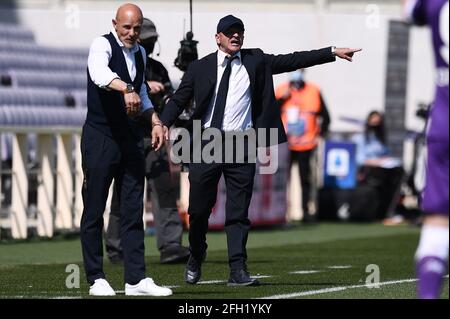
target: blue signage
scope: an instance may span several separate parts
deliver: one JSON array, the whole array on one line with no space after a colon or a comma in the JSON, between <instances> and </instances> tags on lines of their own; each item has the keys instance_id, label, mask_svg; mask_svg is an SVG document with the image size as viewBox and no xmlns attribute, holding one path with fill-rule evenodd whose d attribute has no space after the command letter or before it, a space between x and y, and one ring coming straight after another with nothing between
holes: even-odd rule
<instances>
[{"instance_id":1,"label":"blue signage","mask_svg":"<svg viewBox=\"0 0 450 319\"><path fill-rule=\"evenodd\" d=\"M349 189L355 188L356 184L357 165L356 164L356 144L347 142L326 141L325 145L324 172L324 187L328 188Z\"/></svg>"}]
</instances>

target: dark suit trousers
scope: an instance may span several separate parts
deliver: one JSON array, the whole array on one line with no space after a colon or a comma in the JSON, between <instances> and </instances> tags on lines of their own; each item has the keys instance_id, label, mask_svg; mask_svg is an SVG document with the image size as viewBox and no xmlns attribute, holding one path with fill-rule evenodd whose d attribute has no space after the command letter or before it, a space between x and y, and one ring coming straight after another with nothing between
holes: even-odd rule
<instances>
[{"instance_id":1,"label":"dark suit trousers","mask_svg":"<svg viewBox=\"0 0 450 319\"><path fill-rule=\"evenodd\" d=\"M227 237L229 262L231 270L246 268L247 253L246 252L246 246L250 224L248 217L248 210L252 195L256 165L254 163L230 164L222 164L190 163L189 168L190 194L189 203L189 215L190 219L189 238L191 253L197 259L201 260L207 248L206 235L208 228L208 220L216 201L219 181L223 173L225 179L227 192L226 203L226 214L225 229Z\"/></svg>"},{"instance_id":2,"label":"dark suit trousers","mask_svg":"<svg viewBox=\"0 0 450 319\"><path fill-rule=\"evenodd\" d=\"M157 247L159 251L171 246L180 246L182 242L183 229L183 225L178 213L176 202L177 195L170 171L168 154L165 146L156 153L151 147L151 141L144 138L146 170L146 177L151 190L152 212L154 217L156 232ZM120 236L120 203L116 188L114 188L111 204L111 209L108 226L105 236L105 244L107 253L109 258L122 257L122 248Z\"/></svg>"},{"instance_id":3,"label":"dark suit trousers","mask_svg":"<svg viewBox=\"0 0 450 319\"><path fill-rule=\"evenodd\" d=\"M102 243L103 221L103 215L110 186L113 179L115 179L117 189L120 195L121 227L121 234L124 258L125 282L131 284L137 283L145 277L144 246L143 211L144 167L143 145L142 141L137 141L131 136L120 141L115 140L101 133L90 125L85 125L83 129L81 146L84 180L82 192L84 207L81 223L81 242L85 269L88 282L92 284L97 278L106 278L103 269L103 247Z\"/></svg>"},{"instance_id":4,"label":"dark suit trousers","mask_svg":"<svg viewBox=\"0 0 450 319\"><path fill-rule=\"evenodd\" d=\"M290 168L294 162L298 162L299 168L300 177L302 196L302 208L306 219L311 213L309 210L309 203L311 196L312 178L311 157L313 154L313 150L306 151L290 151Z\"/></svg>"}]
</instances>

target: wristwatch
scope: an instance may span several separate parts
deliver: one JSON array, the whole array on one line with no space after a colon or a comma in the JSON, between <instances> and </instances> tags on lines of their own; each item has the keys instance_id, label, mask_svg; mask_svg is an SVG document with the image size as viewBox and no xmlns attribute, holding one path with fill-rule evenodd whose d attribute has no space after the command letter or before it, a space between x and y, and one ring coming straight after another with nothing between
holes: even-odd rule
<instances>
[{"instance_id":1,"label":"wristwatch","mask_svg":"<svg viewBox=\"0 0 450 319\"><path fill-rule=\"evenodd\" d=\"M126 94L135 92L134 88L132 84L127 84L125 90L124 88L123 94Z\"/></svg>"},{"instance_id":2,"label":"wristwatch","mask_svg":"<svg viewBox=\"0 0 450 319\"><path fill-rule=\"evenodd\" d=\"M333 46L331 48L332 55L335 57L336 57L336 48L337 47Z\"/></svg>"}]
</instances>

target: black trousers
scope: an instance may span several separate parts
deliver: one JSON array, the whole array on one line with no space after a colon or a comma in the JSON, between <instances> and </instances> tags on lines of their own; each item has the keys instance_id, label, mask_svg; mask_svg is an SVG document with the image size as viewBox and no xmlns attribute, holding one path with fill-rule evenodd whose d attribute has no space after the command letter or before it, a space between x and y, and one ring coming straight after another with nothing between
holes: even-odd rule
<instances>
[{"instance_id":1,"label":"black trousers","mask_svg":"<svg viewBox=\"0 0 450 319\"><path fill-rule=\"evenodd\" d=\"M144 139L145 153L145 172L149 188L151 189L152 210L154 218L156 230L157 247L159 251L163 250L171 246L181 246L182 242L183 229L183 225L179 215L176 201L178 196L175 185L172 180L169 164L169 160L166 147L162 148L157 152L152 149L150 139ZM114 187L111 204L111 208L108 226L105 236L105 246L109 258L113 259L117 257L121 258L123 254L120 235L120 202L117 189L118 188Z\"/></svg>"},{"instance_id":2,"label":"black trousers","mask_svg":"<svg viewBox=\"0 0 450 319\"><path fill-rule=\"evenodd\" d=\"M114 177L117 183L117 190L120 195L121 227L121 234L123 250L125 283L136 284L145 277L144 246L143 211L144 165L143 144L142 140L138 141L131 135L121 140L115 140L103 134L89 125L85 125L83 129L81 147L84 178L82 193L84 207L81 222L81 243L87 280L91 285L97 278L106 278L103 269L103 247L102 243L103 221L103 215L110 186Z\"/></svg>"},{"instance_id":3,"label":"black trousers","mask_svg":"<svg viewBox=\"0 0 450 319\"><path fill-rule=\"evenodd\" d=\"M404 176L404 171L402 167L387 168L371 166L363 166L359 168L360 179L358 182L358 188L366 186L374 190L377 195L377 201L371 204L376 214L375 218L378 220L382 220L382 219L392 215L395 209L399 194L400 189Z\"/></svg>"},{"instance_id":4,"label":"black trousers","mask_svg":"<svg viewBox=\"0 0 450 319\"><path fill-rule=\"evenodd\" d=\"M252 195L256 165L253 163L231 164L201 163L191 163L189 166L189 180L190 184L189 207L188 211L190 220L189 237L190 247L191 253L196 259L201 260L207 248L206 235L208 228L208 220L217 199L218 183L223 173L225 180L227 192L226 199L226 212L225 229L227 237L229 264L232 270L246 268L247 255L246 248L248 234L250 227L250 221L248 218L248 210Z\"/></svg>"},{"instance_id":5,"label":"black trousers","mask_svg":"<svg viewBox=\"0 0 450 319\"><path fill-rule=\"evenodd\" d=\"M290 166L295 162L297 162L299 166L300 179L301 183L302 193L302 209L304 213L306 218L312 213L309 210L309 203L311 196L312 175L311 174L311 157L314 151L313 149L308 151L304 151L300 152L296 151L291 151Z\"/></svg>"}]
</instances>

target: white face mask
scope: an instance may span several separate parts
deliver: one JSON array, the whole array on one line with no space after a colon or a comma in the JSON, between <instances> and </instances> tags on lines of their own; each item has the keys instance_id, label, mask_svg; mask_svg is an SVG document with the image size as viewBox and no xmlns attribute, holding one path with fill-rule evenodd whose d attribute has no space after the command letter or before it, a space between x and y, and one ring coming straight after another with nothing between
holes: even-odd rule
<instances>
[{"instance_id":1,"label":"white face mask","mask_svg":"<svg viewBox=\"0 0 450 319\"><path fill-rule=\"evenodd\" d=\"M296 70L290 74L290 81L293 82L299 83L304 81L304 72L300 70Z\"/></svg>"}]
</instances>

